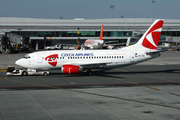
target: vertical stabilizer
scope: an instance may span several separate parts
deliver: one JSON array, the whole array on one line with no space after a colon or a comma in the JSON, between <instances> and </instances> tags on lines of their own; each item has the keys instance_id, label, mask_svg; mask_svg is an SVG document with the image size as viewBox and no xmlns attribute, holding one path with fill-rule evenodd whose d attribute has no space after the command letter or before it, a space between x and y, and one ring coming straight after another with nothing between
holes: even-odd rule
<instances>
[{"instance_id":1,"label":"vertical stabilizer","mask_svg":"<svg viewBox=\"0 0 180 120\"><path fill-rule=\"evenodd\" d=\"M101 32L99 40L103 40L103 31L104 25L102 25Z\"/></svg>"},{"instance_id":2,"label":"vertical stabilizer","mask_svg":"<svg viewBox=\"0 0 180 120\"><path fill-rule=\"evenodd\" d=\"M156 50L157 48L161 33L163 24L164 22L164 20L158 20L154 21L154 22L144 34L136 44L132 46L133 48L133 46L137 48L144 48L152 50Z\"/></svg>"}]
</instances>

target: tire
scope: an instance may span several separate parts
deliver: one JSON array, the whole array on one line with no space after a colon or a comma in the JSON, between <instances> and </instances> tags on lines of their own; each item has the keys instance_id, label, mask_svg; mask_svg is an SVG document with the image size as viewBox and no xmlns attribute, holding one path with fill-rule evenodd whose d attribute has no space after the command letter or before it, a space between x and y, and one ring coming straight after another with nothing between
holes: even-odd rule
<instances>
[{"instance_id":1,"label":"tire","mask_svg":"<svg viewBox=\"0 0 180 120\"><path fill-rule=\"evenodd\" d=\"M90 76L94 75L92 74L94 73L90 70L87 70L87 74Z\"/></svg>"},{"instance_id":2,"label":"tire","mask_svg":"<svg viewBox=\"0 0 180 120\"><path fill-rule=\"evenodd\" d=\"M43 75L46 76L48 75L47 72L44 72Z\"/></svg>"},{"instance_id":3,"label":"tire","mask_svg":"<svg viewBox=\"0 0 180 120\"><path fill-rule=\"evenodd\" d=\"M93 72L91 71L87 74L90 76L94 75L93 74Z\"/></svg>"},{"instance_id":4,"label":"tire","mask_svg":"<svg viewBox=\"0 0 180 120\"><path fill-rule=\"evenodd\" d=\"M22 76L27 76L29 74L25 71L23 71L22 74Z\"/></svg>"}]
</instances>

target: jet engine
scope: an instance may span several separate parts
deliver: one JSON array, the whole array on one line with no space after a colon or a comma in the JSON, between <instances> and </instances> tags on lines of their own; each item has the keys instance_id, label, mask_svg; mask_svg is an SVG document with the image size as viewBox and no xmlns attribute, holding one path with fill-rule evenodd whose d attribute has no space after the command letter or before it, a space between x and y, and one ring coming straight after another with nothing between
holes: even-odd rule
<instances>
[{"instance_id":1,"label":"jet engine","mask_svg":"<svg viewBox=\"0 0 180 120\"><path fill-rule=\"evenodd\" d=\"M83 69L81 69L83 68L77 65L63 65L61 68L62 73L67 74L73 74L77 73L82 72Z\"/></svg>"}]
</instances>

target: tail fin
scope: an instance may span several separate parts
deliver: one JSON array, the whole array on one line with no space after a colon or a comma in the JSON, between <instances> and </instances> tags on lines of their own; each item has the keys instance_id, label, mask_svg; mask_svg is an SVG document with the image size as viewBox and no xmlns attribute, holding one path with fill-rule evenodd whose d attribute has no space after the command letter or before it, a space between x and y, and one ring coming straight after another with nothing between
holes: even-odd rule
<instances>
[{"instance_id":1,"label":"tail fin","mask_svg":"<svg viewBox=\"0 0 180 120\"><path fill-rule=\"evenodd\" d=\"M104 25L102 25L101 32L99 40L103 40L103 31Z\"/></svg>"},{"instance_id":2,"label":"tail fin","mask_svg":"<svg viewBox=\"0 0 180 120\"><path fill-rule=\"evenodd\" d=\"M164 21L165 20L156 20L149 28L140 39L135 45L141 47L139 46L143 47L142 46L148 49L155 50L157 49L158 44L161 33L162 28Z\"/></svg>"}]
</instances>

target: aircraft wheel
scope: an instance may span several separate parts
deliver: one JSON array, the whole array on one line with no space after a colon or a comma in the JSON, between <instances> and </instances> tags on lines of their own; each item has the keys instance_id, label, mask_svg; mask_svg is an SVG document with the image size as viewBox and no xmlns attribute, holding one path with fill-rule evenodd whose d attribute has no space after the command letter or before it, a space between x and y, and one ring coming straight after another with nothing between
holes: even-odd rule
<instances>
[{"instance_id":1,"label":"aircraft wheel","mask_svg":"<svg viewBox=\"0 0 180 120\"><path fill-rule=\"evenodd\" d=\"M92 74L94 73L90 70L87 70L87 74L90 76L94 75Z\"/></svg>"},{"instance_id":2,"label":"aircraft wheel","mask_svg":"<svg viewBox=\"0 0 180 120\"><path fill-rule=\"evenodd\" d=\"M23 72L22 73L23 76L27 76L29 74L25 71Z\"/></svg>"},{"instance_id":3,"label":"aircraft wheel","mask_svg":"<svg viewBox=\"0 0 180 120\"><path fill-rule=\"evenodd\" d=\"M44 72L43 75L46 76L48 75L47 72Z\"/></svg>"}]
</instances>

